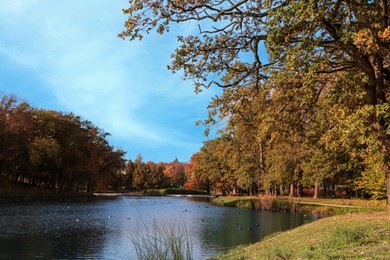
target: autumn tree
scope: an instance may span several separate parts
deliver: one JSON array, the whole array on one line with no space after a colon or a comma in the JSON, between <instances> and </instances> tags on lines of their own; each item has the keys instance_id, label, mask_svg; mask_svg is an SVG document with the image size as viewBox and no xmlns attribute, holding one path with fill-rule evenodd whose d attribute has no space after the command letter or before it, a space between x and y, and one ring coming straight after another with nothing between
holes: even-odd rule
<instances>
[{"instance_id":1,"label":"autumn tree","mask_svg":"<svg viewBox=\"0 0 390 260\"><path fill-rule=\"evenodd\" d=\"M223 157L229 158L228 163L235 175L237 188L248 193L258 193L262 188L265 172L265 145L269 132L268 130L269 126L264 123L268 120L264 118L269 102L267 98L269 91L265 89L259 89L255 90L250 86L237 89L224 89L221 95L213 98L209 106L209 117L202 123L207 127L216 122L225 122L226 127L220 132L225 136L223 144L227 154Z\"/></svg>"},{"instance_id":2,"label":"autumn tree","mask_svg":"<svg viewBox=\"0 0 390 260\"><path fill-rule=\"evenodd\" d=\"M17 182L31 174L30 168L29 151L27 144L32 137L34 127L33 116L33 108L26 102L19 99L13 95L1 95L0 98L0 175L4 181L8 181Z\"/></svg>"},{"instance_id":3,"label":"autumn tree","mask_svg":"<svg viewBox=\"0 0 390 260\"><path fill-rule=\"evenodd\" d=\"M146 180L147 184L147 188L155 189L162 188L163 185L165 180L164 171L164 167L151 161L147 161L149 162L146 162L147 171Z\"/></svg>"},{"instance_id":4,"label":"autumn tree","mask_svg":"<svg viewBox=\"0 0 390 260\"><path fill-rule=\"evenodd\" d=\"M108 188L118 170L123 168L123 162L124 151L111 147L106 139L108 134L94 125L89 121L73 114L35 108L30 106L27 102L21 102L14 96L2 95L0 101L0 168L1 181L10 181L14 183L22 183L44 188L60 190L86 190L91 191L97 188Z\"/></svg>"},{"instance_id":5,"label":"autumn tree","mask_svg":"<svg viewBox=\"0 0 390 260\"><path fill-rule=\"evenodd\" d=\"M185 171L185 164L180 162L176 159L174 161L165 165L164 171L164 175L168 178L170 182L170 186L173 187L178 188L183 187L186 180Z\"/></svg>"},{"instance_id":6,"label":"autumn tree","mask_svg":"<svg viewBox=\"0 0 390 260\"><path fill-rule=\"evenodd\" d=\"M212 0L202 1L175 1L137 0L131 2L129 8L122 10L129 17L125 24L126 28L119 36L132 40L142 39L143 35L155 29L161 34L169 30L177 23L190 23L199 30L191 35L180 35L178 39L181 45L172 54L173 61L169 68L174 71L182 70L185 78L194 79L196 91L214 84L221 87L239 87L249 84L255 88L260 88L273 76L275 85L283 84L286 74L303 80L305 85L315 90L320 82L332 84L334 76L341 71L348 75L358 75L360 78L358 86L364 93L364 102L360 108L369 115L368 119L371 127L371 134L380 144L383 157L382 166L387 182L388 207L390 212L390 153L389 122L390 106L388 101L390 74L389 61L390 35L388 1L384 0L380 1L252 1L247 0L235 1L216 1ZM265 47L267 54L263 51Z\"/></svg>"},{"instance_id":7,"label":"autumn tree","mask_svg":"<svg viewBox=\"0 0 390 260\"><path fill-rule=\"evenodd\" d=\"M206 180L202 178L202 172L201 167L203 166L201 160L202 155L199 151L191 156L189 163L186 164L185 173L186 171L186 178L187 180L185 184L184 183L184 188L190 190L206 190L210 193L210 184Z\"/></svg>"},{"instance_id":8,"label":"autumn tree","mask_svg":"<svg viewBox=\"0 0 390 260\"><path fill-rule=\"evenodd\" d=\"M202 189L207 190L206 186L202 183L197 170L199 167L198 163L199 163L198 155L199 157L199 152L192 155L189 161L186 165L185 169L186 179L187 180L185 184L184 183L184 188L188 190L200 190Z\"/></svg>"},{"instance_id":9,"label":"autumn tree","mask_svg":"<svg viewBox=\"0 0 390 260\"><path fill-rule=\"evenodd\" d=\"M131 159L127 161L124 168L123 184L126 190L131 190L133 186L134 169L135 169L133 161Z\"/></svg>"},{"instance_id":10,"label":"autumn tree","mask_svg":"<svg viewBox=\"0 0 390 260\"><path fill-rule=\"evenodd\" d=\"M135 188L137 190L141 190L145 188L146 188L146 179L147 169L145 164L143 161L142 155L140 153L136 158L133 165L134 169L133 176L133 188Z\"/></svg>"},{"instance_id":11,"label":"autumn tree","mask_svg":"<svg viewBox=\"0 0 390 260\"><path fill-rule=\"evenodd\" d=\"M325 80L331 83L341 70L348 78L352 74L360 76L360 81L352 81L348 83L359 87L355 94L364 93L364 103L360 106L355 107L354 113L361 114L357 121L370 123L371 137L375 138L381 145L383 160L382 165L388 180L388 198L390 203L390 168L389 137L388 133L389 123L388 117L389 111L389 69L388 64L390 43L388 34L389 30L388 1L351 2L347 1L297 1L292 4L288 4L271 12L270 18L267 22L269 51L272 60L281 64L283 68L289 69L293 68L306 78L305 83L315 86L316 82ZM341 83L338 88L346 88ZM348 126L344 131L349 132Z\"/></svg>"},{"instance_id":12,"label":"autumn tree","mask_svg":"<svg viewBox=\"0 0 390 260\"><path fill-rule=\"evenodd\" d=\"M209 194L212 190L214 193L221 192L227 194L234 191L237 187L236 182L235 169L233 168L234 160L234 155L231 144L229 141L229 137L225 136L223 137L219 137L213 140L205 141L199 152L192 156L190 162L191 175L189 180L198 183L202 189L205 189Z\"/></svg>"}]
</instances>

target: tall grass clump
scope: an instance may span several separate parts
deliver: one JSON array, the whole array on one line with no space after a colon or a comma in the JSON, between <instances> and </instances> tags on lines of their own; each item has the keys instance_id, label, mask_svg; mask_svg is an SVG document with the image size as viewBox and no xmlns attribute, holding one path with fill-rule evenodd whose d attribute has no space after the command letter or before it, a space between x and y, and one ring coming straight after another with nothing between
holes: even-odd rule
<instances>
[{"instance_id":1,"label":"tall grass clump","mask_svg":"<svg viewBox=\"0 0 390 260\"><path fill-rule=\"evenodd\" d=\"M153 220L151 224L143 223L145 228L144 232L133 235L130 238L135 247L136 253L138 259L147 260L193 260L193 254L190 234L189 233L184 223L180 221L172 220Z\"/></svg>"}]
</instances>

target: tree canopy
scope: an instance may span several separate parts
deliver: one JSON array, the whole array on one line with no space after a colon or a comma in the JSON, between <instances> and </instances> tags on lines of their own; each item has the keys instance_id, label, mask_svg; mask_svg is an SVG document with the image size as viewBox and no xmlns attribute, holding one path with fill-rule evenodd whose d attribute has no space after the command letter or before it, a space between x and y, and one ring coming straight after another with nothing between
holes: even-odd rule
<instances>
[{"instance_id":1,"label":"tree canopy","mask_svg":"<svg viewBox=\"0 0 390 260\"><path fill-rule=\"evenodd\" d=\"M17 97L10 95L0 95L0 181L26 184L42 188L73 191L92 191L96 189L108 189L114 179L115 174L124 167L124 158L125 152L110 146L106 138L109 134L94 125L89 121L73 114L31 107L27 102L20 101Z\"/></svg>"},{"instance_id":2,"label":"tree canopy","mask_svg":"<svg viewBox=\"0 0 390 260\"><path fill-rule=\"evenodd\" d=\"M390 106L389 102L390 68L390 18L388 10L389 1L357 1L335 0L325 1L239 0L235 1L221 0L193 0L177 1L135 0L123 11L127 18L124 31L118 36L132 40L139 39L154 30L162 34L168 31L178 23L187 23L198 27L198 34L178 35L179 47L172 53L172 62L168 67L173 71L183 71L185 78L194 80L196 92L213 85L233 89L212 100L210 118L205 120L205 124L214 123L219 116L230 120L230 131L239 141L237 158L247 158L247 152L257 153L257 174L263 182L274 173L289 173L287 179L295 180L297 176L306 176L313 181L344 179L350 182L368 180L364 174L375 172L387 179L387 195L390 209ZM278 153L281 148L287 151L301 151L299 156ZM310 150L309 159L302 160L304 152ZM255 152L248 144L256 144L259 151ZM252 172L253 168L249 167L243 172ZM245 146L240 142L246 136ZM244 96L241 89L248 90Z\"/></svg>"}]
</instances>

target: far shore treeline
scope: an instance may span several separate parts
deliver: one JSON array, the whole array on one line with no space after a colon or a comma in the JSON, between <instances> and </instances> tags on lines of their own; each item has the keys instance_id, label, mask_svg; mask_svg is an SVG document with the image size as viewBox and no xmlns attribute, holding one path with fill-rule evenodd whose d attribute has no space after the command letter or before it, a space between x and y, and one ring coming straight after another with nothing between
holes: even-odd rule
<instances>
[{"instance_id":1,"label":"far shore treeline","mask_svg":"<svg viewBox=\"0 0 390 260\"><path fill-rule=\"evenodd\" d=\"M71 113L66 113L32 107L28 102L19 100L16 96L2 94L0 98L0 182L18 184L24 184L45 189L73 191L92 191L98 188L105 187L116 173L123 168L125 162L123 158L125 152L110 146L106 138L109 134L96 126L91 122Z\"/></svg>"},{"instance_id":2,"label":"far shore treeline","mask_svg":"<svg viewBox=\"0 0 390 260\"><path fill-rule=\"evenodd\" d=\"M124 160L125 151L115 148L109 144L106 138L109 134L96 126L91 122L73 114L36 108L12 95L2 94L0 100L0 184L21 184L37 188L61 191L135 191L168 188L182 188L190 190L203 190L209 193L219 194L252 195L264 194L298 196L307 195L316 197L323 196L342 196L381 199L386 197L385 175L380 167L382 159L377 149L367 153L366 147L355 143L349 143L350 150L340 145L334 145L332 150L321 149L315 146L306 146L308 141L297 135L290 138L279 140L272 136L272 130L267 140L259 143L255 140L256 136L250 130L259 130L250 123L251 111L245 100L237 100L243 112L230 118L229 122L219 137L204 142L203 147L193 155L188 163L179 162L177 159L169 163L144 162L141 154L134 160ZM228 90L223 95L229 95Z\"/></svg>"},{"instance_id":3,"label":"far shore treeline","mask_svg":"<svg viewBox=\"0 0 390 260\"><path fill-rule=\"evenodd\" d=\"M124 159L125 151L115 148L109 144L106 137L110 135L89 121L71 113L66 113L32 107L28 102L24 101L13 95L1 94L0 99L0 184L22 184L26 186L59 191L80 191L91 192L95 191L120 190L134 191L148 189L168 188L172 187L177 188L183 187L186 181L185 172L186 164L175 160L170 163L143 162L141 154L133 161Z\"/></svg>"}]
</instances>

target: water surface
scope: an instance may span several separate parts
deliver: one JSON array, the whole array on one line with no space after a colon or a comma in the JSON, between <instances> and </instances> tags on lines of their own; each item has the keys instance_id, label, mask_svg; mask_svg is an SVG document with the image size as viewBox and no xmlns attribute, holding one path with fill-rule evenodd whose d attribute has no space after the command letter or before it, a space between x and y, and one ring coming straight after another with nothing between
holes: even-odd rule
<instances>
[{"instance_id":1,"label":"water surface","mask_svg":"<svg viewBox=\"0 0 390 260\"><path fill-rule=\"evenodd\" d=\"M215 206L203 200L193 198L120 196L122 197L106 198L91 202L45 202L5 204L0 204L0 259L136 259L136 253L129 237L143 232L146 226L154 220L176 220L184 224L190 233L195 259L204 259L225 251L237 245L257 242L267 235L293 228L316 219L316 216L283 212L259 211Z\"/></svg>"}]
</instances>

